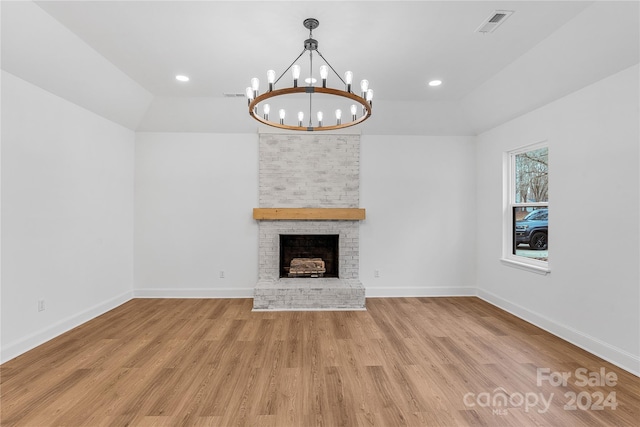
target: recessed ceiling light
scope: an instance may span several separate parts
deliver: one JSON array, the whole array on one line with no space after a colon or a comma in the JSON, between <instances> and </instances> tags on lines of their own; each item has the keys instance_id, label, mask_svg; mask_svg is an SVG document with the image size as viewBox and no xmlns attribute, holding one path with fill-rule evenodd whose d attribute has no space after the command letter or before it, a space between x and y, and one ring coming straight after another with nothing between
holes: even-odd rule
<instances>
[{"instance_id":1,"label":"recessed ceiling light","mask_svg":"<svg viewBox=\"0 0 640 427\"><path fill-rule=\"evenodd\" d=\"M440 80L433 80L428 83L429 86L434 87L438 86L442 84L442 81Z\"/></svg>"},{"instance_id":2,"label":"recessed ceiling light","mask_svg":"<svg viewBox=\"0 0 640 427\"><path fill-rule=\"evenodd\" d=\"M305 82L308 84L313 84L317 82L317 79L312 77L307 77L309 78L305 78Z\"/></svg>"},{"instance_id":3,"label":"recessed ceiling light","mask_svg":"<svg viewBox=\"0 0 640 427\"><path fill-rule=\"evenodd\" d=\"M182 75L176 75L175 79L181 82L188 82L190 80L188 76Z\"/></svg>"}]
</instances>

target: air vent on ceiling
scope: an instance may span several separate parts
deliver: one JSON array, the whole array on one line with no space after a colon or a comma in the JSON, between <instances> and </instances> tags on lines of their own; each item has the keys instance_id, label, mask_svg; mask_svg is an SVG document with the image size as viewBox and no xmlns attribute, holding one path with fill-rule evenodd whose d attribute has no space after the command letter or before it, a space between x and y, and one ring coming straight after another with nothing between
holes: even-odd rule
<instances>
[{"instance_id":1,"label":"air vent on ceiling","mask_svg":"<svg viewBox=\"0 0 640 427\"><path fill-rule=\"evenodd\" d=\"M228 97L232 98L239 97L245 97L245 93L223 93L223 97Z\"/></svg>"},{"instance_id":2,"label":"air vent on ceiling","mask_svg":"<svg viewBox=\"0 0 640 427\"><path fill-rule=\"evenodd\" d=\"M495 10L476 30L476 32L483 33L490 33L496 30L510 15L514 13L514 11L506 10Z\"/></svg>"}]
</instances>

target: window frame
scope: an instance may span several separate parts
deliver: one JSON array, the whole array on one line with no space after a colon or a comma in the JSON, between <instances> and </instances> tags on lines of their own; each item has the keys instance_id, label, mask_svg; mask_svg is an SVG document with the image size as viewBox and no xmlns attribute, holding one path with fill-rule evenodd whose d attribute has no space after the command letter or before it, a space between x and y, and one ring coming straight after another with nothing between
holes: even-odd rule
<instances>
[{"instance_id":1,"label":"window frame","mask_svg":"<svg viewBox=\"0 0 640 427\"><path fill-rule=\"evenodd\" d=\"M544 275L550 273L549 256L547 261L539 260L517 255L513 253L513 242L515 237L514 216L513 212L515 207L538 207L543 206L548 208L550 202L520 203L516 203L516 187L515 183L516 159L516 155L543 148L549 149L549 145L547 140L541 141L504 152L503 159L503 228L503 238L501 262L506 265Z\"/></svg>"}]
</instances>

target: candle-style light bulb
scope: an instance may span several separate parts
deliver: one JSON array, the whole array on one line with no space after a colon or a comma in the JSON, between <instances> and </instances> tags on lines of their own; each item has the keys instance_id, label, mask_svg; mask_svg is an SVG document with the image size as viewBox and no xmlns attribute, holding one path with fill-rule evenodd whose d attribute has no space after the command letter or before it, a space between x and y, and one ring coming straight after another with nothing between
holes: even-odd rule
<instances>
[{"instance_id":1,"label":"candle-style light bulb","mask_svg":"<svg viewBox=\"0 0 640 427\"><path fill-rule=\"evenodd\" d=\"M346 71L344 75L346 84L347 86L347 92L351 92L351 86L353 79L353 73L350 71Z\"/></svg>"},{"instance_id":2,"label":"candle-style light bulb","mask_svg":"<svg viewBox=\"0 0 640 427\"><path fill-rule=\"evenodd\" d=\"M296 64L291 67L293 79L294 79L294 87L297 87L298 85L298 80L300 76L301 70L300 66Z\"/></svg>"},{"instance_id":3,"label":"candle-style light bulb","mask_svg":"<svg viewBox=\"0 0 640 427\"><path fill-rule=\"evenodd\" d=\"M362 90L361 96L366 99L367 96L369 83L368 80L364 79L363 79L360 84L361 86L361 92ZM363 104L363 115L366 115L367 110L366 109Z\"/></svg>"},{"instance_id":4,"label":"candle-style light bulb","mask_svg":"<svg viewBox=\"0 0 640 427\"><path fill-rule=\"evenodd\" d=\"M357 106L354 104L352 104L350 108L350 110L352 117L352 121L355 121L357 117Z\"/></svg>"},{"instance_id":5,"label":"candle-style light bulb","mask_svg":"<svg viewBox=\"0 0 640 427\"><path fill-rule=\"evenodd\" d=\"M271 91L273 90L273 86L275 82L275 79L276 75L275 70L268 70L267 73L267 79L269 86L269 91Z\"/></svg>"},{"instance_id":6,"label":"candle-style light bulb","mask_svg":"<svg viewBox=\"0 0 640 427\"><path fill-rule=\"evenodd\" d=\"M320 66L320 74L321 78L326 79L328 76L328 67L327 65L324 65Z\"/></svg>"},{"instance_id":7,"label":"candle-style light bulb","mask_svg":"<svg viewBox=\"0 0 640 427\"><path fill-rule=\"evenodd\" d=\"M341 124L341 120L342 112L340 109L337 109L335 112L336 119L337 123L337 125L339 125Z\"/></svg>"},{"instance_id":8,"label":"candle-style light bulb","mask_svg":"<svg viewBox=\"0 0 640 427\"><path fill-rule=\"evenodd\" d=\"M279 112L280 124L284 124L284 120L286 115L286 111L284 109L280 109Z\"/></svg>"},{"instance_id":9,"label":"candle-style light bulb","mask_svg":"<svg viewBox=\"0 0 640 427\"><path fill-rule=\"evenodd\" d=\"M298 114L298 126L302 127L303 125L304 114L301 110Z\"/></svg>"},{"instance_id":10,"label":"candle-style light bulb","mask_svg":"<svg viewBox=\"0 0 640 427\"><path fill-rule=\"evenodd\" d=\"M248 104L250 104L253 99L253 91L251 87L247 87L245 91L246 96L248 100Z\"/></svg>"},{"instance_id":11,"label":"candle-style light bulb","mask_svg":"<svg viewBox=\"0 0 640 427\"><path fill-rule=\"evenodd\" d=\"M327 65L322 65L320 68L320 74L322 81L323 88L326 88L327 79L328 75L328 70L329 70Z\"/></svg>"},{"instance_id":12,"label":"candle-style light bulb","mask_svg":"<svg viewBox=\"0 0 640 427\"><path fill-rule=\"evenodd\" d=\"M254 97L255 99L258 95L259 85L259 79L254 77L254 78L251 79L251 87L254 93Z\"/></svg>"},{"instance_id":13,"label":"candle-style light bulb","mask_svg":"<svg viewBox=\"0 0 640 427\"><path fill-rule=\"evenodd\" d=\"M268 104L264 104L263 108L264 118L265 120L269 120L270 105Z\"/></svg>"},{"instance_id":14,"label":"candle-style light bulb","mask_svg":"<svg viewBox=\"0 0 640 427\"><path fill-rule=\"evenodd\" d=\"M320 111L317 113L318 125L320 127L322 127L323 114L322 111Z\"/></svg>"},{"instance_id":15,"label":"candle-style light bulb","mask_svg":"<svg viewBox=\"0 0 640 427\"><path fill-rule=\"evenodd\" d=\"M366 100L371 103L373 98L373 95L374 93L372 89L368 89L366 93Z\"/></svg>"},{"instance_id":16,"label":"candle-style light bulb","mask_svg":"<svg viewBox=\"0 0 640 427\"><path fill-rule=\"evenodd\" d=\"M365 97L368 89L369 84L368 80L364 79L363 79L360 84L361 87L362 97Z\"/></svg>"}]
</instances>

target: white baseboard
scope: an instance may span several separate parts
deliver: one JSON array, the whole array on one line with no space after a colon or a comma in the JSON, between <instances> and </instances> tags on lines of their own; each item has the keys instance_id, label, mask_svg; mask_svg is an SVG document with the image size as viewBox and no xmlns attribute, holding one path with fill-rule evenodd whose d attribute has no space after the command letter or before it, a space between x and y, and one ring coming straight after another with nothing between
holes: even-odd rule
<instances>
[{"instance_id":1,"label":"white baseboard","mask_svg":"<svg viewBox=\"0 0 640 427\"><path fill-rule=\"evenodd\" d=\"M253 312L298 312L321 311L333 311L331 312L340 311L366 311L366 307L364 308L285 308L279 309L281 308L275 309L252 309Z\"/></svg>"},{"instance_id":2,"label":"white baseboard","mask_svg":"<svg viewBox=\"0 0 640 427\"><path fill-rule=\"evenodd\" d=\"M566 325L561 324L545 316L527 309L517 304L513 303L487 291L481 289L477 289L477 296L487 302L520 318L603 359L637 376L640 376L640 357L632 354L624 350L609 344Z\"/></svg>"},{"instance_id":3,"label":"white baseboard","mask_svg":"<svg viewBox=\"0 0 640 427\"><path fill-rule=\"evenodd\" d=\"M462 296L476 296L476 289L472 287L368 287L365 285L366 298L385 297L439 297Z\"/></svg>"},{"instance_id":4,"label":"white baseboard","mask_svg":"<svg viewBox=\"0 0 640 427\"><path fill-rule=\"evenodd\" d=\"M254 287L248 288L218 288L210 289L190 288L186 289L174 288L161 288L135 289L133 292L134 298L253 298L254 294ZM469 287L377 287L369 288L365 287L366 297L415 297L476 296L475 288Z\"/></svg>"},{"instance_id":5,"label":"white baseboard","mask_svg":"<svg viewBox=\"0 0 640 427\"><path fill-rule=\"evenodd\" d=\"M196 288L178 289L166 289L162 288L148 289L136 289L132 292L135 298L253 298L254 287L249 288L225 288L203 289Z\"/></svg>"},{"instance_id":6,"label":"white baseboard","mask_svg":"<svg viewBox=\"0 0 640 427\"><path fill-rule=\"evenodd\" d=\"M68 331L80 325L117 307L132 299L133 294L130 290L115 297L66 318L49 326L42 330L29 335L19 340L2 347L0 355L0 363L4 363Z\"/></svg>"}]
</instances>

